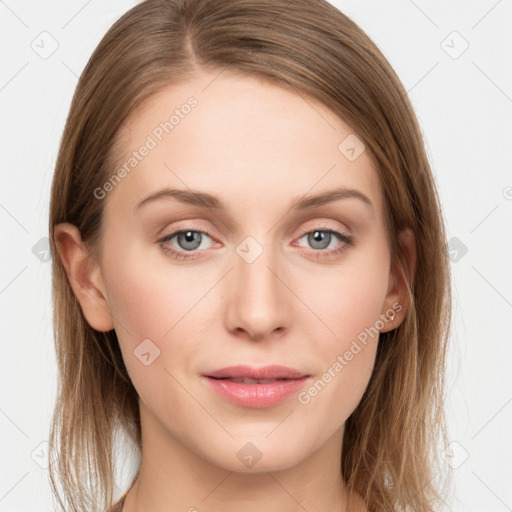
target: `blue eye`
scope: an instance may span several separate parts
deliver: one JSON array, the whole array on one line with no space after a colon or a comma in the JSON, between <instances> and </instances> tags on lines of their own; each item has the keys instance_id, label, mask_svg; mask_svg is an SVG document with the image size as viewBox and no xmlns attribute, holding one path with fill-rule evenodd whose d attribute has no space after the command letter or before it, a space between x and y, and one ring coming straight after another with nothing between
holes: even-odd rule
<instances>
[{"instance_id":1,"label":"blue eye","mask_svg":"<svg viewBox=\"0 0 512 512\"><path fill-rule=\"evenodd\" d=\"M307 244L314 249L313 253L317 259L322 258L335 256L339 255L350 246L354 245L354 237L335 230L325 229L316 229L305 233L297 240L300 240L306 237ZM333 247L329 247L333 241L338 243Z\"/></svg>"},{"instance_id":2,"label":"blue eye","mask_svg":"<svg viewBox=\"0 0 512 512\"><path fill-rule=\"evenodd\" d=\"M208 239L213 240L206 232L195 230L179 230L159 240L159 243L165 253L169 254L178 259L193 259L201 256L202 250L209 248L211 244L205 248L203 242ZM348 247L354 244L354 237L338 231L326 229L316 229L304 233L298 240L307 237L307 242L313 250L312 254L318 258L338 255ZM330 247L332 242L335 242L334 247ZM175 244L170 242L176 238Z\"/></svg>"},{"instance_id":3,"label":"blue eye","mask_svg":"<svg viewBox=\"0 0 512 512\"><path fill-rule=\"evenodd\" d=\"M165 237L159 241L162 248L166 253L170 253L179 258L187 259L196 257L195 251L199 248L204 249L201 245L205 237L211 238L207 233L195 230L181 230ZM168 245L168 242L175 238L178 245L178 249L173 245ZM195 254L185 254L188 252L192 252Z\"/></svg>"},{"instance_id":4,"label":"blue eye","mask_svg":"<svg viewBox=\"0 0 512 512\"><path fill-rule=\"evenodd\" d=\"M328 249L331 242L336 238L341 239L341 233L336 232L328 230L315 230L305 234L301 238L307 237L307 242L313 249L324 250Z\"/></svg>"}]
</instances>

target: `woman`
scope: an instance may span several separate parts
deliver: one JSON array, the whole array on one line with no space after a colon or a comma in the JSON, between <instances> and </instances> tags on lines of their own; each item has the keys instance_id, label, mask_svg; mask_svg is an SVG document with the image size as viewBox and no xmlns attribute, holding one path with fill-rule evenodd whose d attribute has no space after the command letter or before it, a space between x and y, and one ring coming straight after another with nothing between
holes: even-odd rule
<instances>
[{"instance_id":1,"label":"woman","mask_svg":"<svg viewBox=\"0 0 512 512\"><path fill-rule=\"evenodd\" d=\"M352 21L324 0L289 2L278 0L145 0L119 19L100 42L79 80L62 139L52 187L50 229L53 255L54 321L61 384L50 437L57 460L51 471L52 485L63 510L143 511L193 510L430 511L443 499L434 478L440 474L437 440L447 443L443 407L443 373L450 314L450 281L442 213L418 124L403 86L381 52ZM113 502L117 466L113 452L118 434L128 434L141 455L139 469L120 500Z\"/></svg>"}]
</instances>

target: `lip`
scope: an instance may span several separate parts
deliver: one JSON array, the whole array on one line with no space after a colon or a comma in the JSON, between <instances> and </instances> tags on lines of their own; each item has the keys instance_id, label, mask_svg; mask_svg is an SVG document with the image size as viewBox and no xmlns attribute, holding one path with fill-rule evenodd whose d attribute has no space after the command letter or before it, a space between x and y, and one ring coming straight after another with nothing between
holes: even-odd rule
<instances>
[{"instance_id":1,"label":"lip","mask_svg":"<svg viewBox=\"0 0 512 512\"><path fill-rule=\"evenodd\" d=\"M298 391L304 386L310 375L288 367L277 365L273 365L257 368L243 365L224 368L202 375L202 379L208 384L210 388L227 401L236 405L249 408L264 408L277 405ZM275 382L269 383L250 383L235 382L221 379L233 379L244 378L258 380L280 379Z\"/></svg>"},{"instance_id":2,"label":"lip","mask_svg":"<svg viewBox=\"0 0 512 512\"><path fill-rule=\"evenodd\" d=\"M277 365L270 365L257 368L246 365L237 365L209 372L203 376L218 378L238 378L242 377L261 380L268 379L297 379L308 376L307 374L285 366Z\"/></svg>"}]
</instances>

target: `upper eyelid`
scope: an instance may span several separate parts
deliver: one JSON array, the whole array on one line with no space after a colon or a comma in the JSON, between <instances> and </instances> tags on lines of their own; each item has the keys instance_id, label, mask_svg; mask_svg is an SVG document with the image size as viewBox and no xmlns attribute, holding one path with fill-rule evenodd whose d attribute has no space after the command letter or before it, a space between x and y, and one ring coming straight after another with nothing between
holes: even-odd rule
<instances>
[{"instance_id":1,"label":"upper eyelid","mask_svg":"<svg viewBox=\"0 0 512 512\"><path fill-rule=\"evenodd\" d=\"M342 222L334 219L329 220L321 220L317 221L311 220L305 222L311 223L311 227L304 228L301 232L300 236L315 230L316 229L320 229L328 231L338 231L349 236L351 230L347 227L334 227L326 225L329 222L335 222L339 224L343 224ZM172 230L169 234L163 237L165 238L171 235L174 235L180 232L189 231L195 231L207 234L208 235L213 238L219 238L211 234L212 230L207 229L203 229L194 225L194 220L189 220L190 225L186 225L182 228L178 227ZM160 231L161 233L165 231L165 228ZM232 229L228 231L232 234Z\"/></svg>"}]
</instances>

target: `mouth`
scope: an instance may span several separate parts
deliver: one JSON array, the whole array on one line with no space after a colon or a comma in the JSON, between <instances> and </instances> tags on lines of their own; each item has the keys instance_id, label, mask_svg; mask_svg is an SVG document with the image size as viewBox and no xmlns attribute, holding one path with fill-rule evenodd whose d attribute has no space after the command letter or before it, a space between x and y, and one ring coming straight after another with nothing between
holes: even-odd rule
<instances>
[{"instance_id":1,"label":"mouth","mask_svg":"<svg viewBox=\"0 0 512 512\"><path fill-rule=\"evenodd\" d=\"M203 379L214 392L222 398L235 405L251 408L265 408L279 404L298 391L303 388L310 375L284 366L275 365L258 368L242 365L221 369L202 375Z\"/></svg>"}]
</instances>

